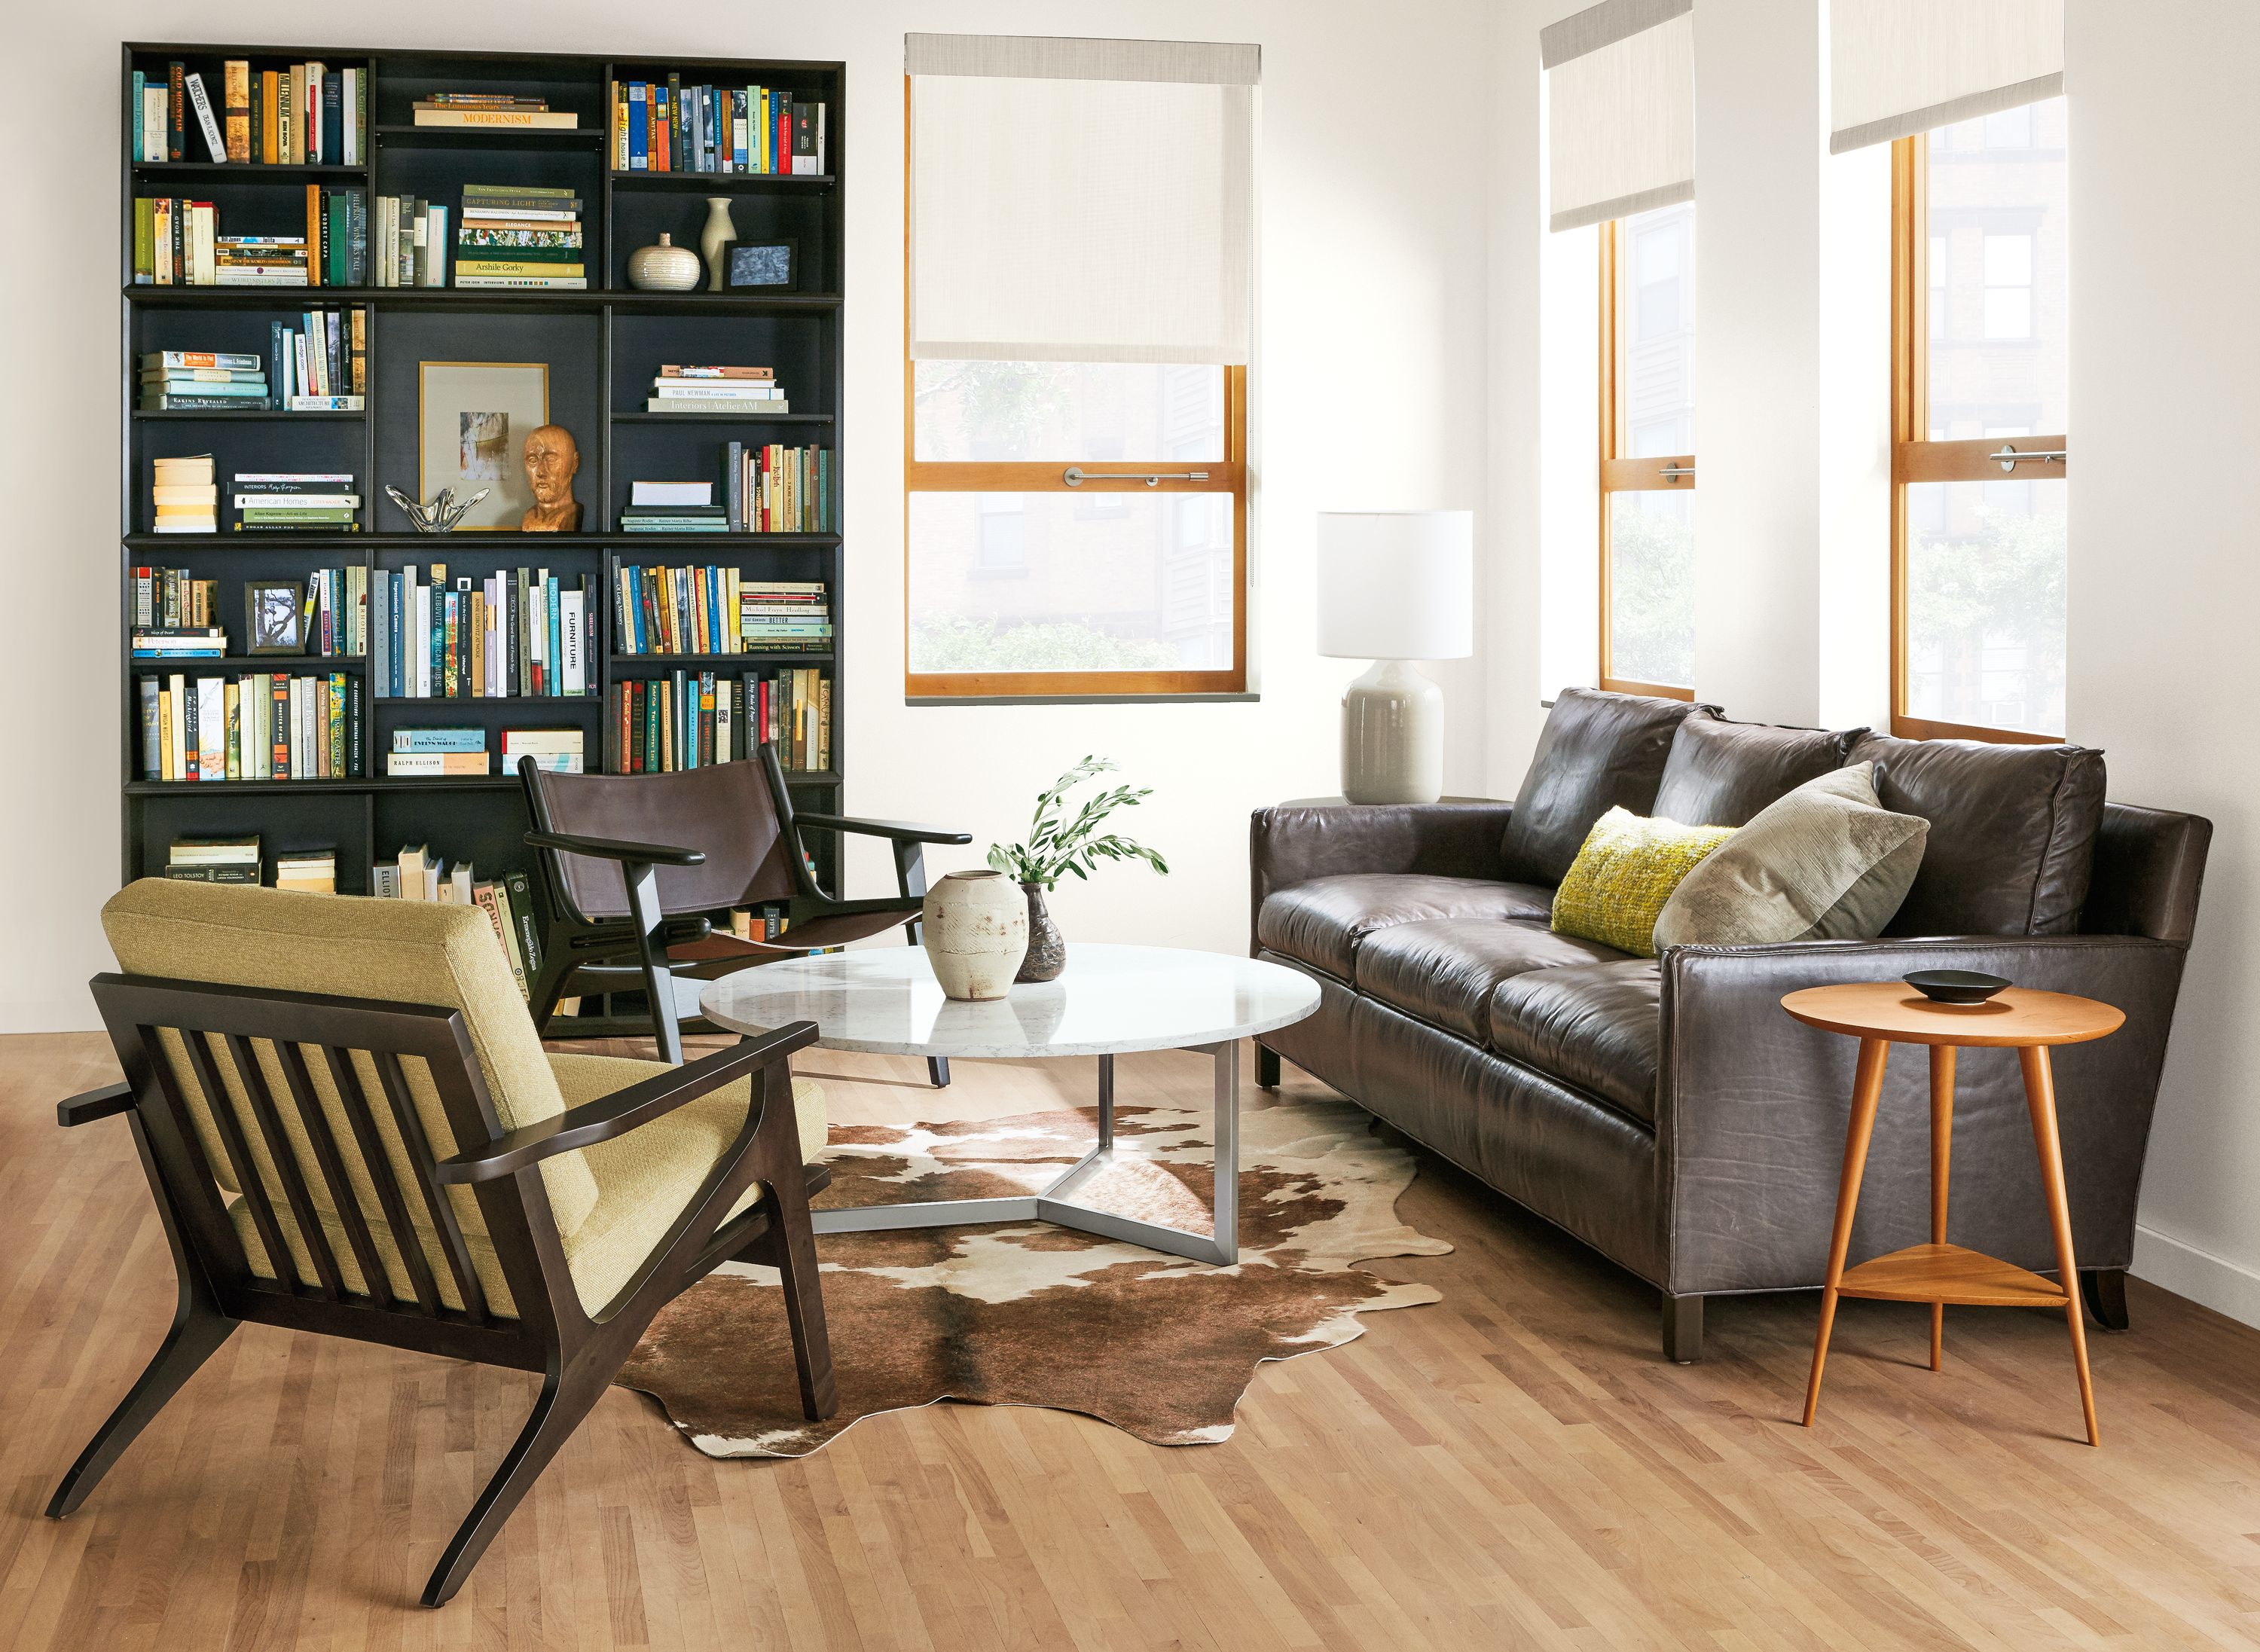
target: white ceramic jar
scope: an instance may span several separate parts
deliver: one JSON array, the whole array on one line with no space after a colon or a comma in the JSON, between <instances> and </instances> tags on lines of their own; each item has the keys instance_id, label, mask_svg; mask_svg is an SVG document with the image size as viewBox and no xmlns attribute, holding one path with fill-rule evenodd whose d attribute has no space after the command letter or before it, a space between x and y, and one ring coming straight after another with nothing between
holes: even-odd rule
<instances>
[{"instance_id":1,"label":"white ceramic jar","mask_svg":"<svg viewBox=\"0 0 2260 1652\"><path fill-rule=\"evenodd\" d=\"M1028 906L1019 885L996 870L983 869L948 874L935 883L925 895L921 917L921 940L946 998L956 1000L991 1000L1005 998L1026 955L1028 942Z\"/></svg>"}]
</instances>

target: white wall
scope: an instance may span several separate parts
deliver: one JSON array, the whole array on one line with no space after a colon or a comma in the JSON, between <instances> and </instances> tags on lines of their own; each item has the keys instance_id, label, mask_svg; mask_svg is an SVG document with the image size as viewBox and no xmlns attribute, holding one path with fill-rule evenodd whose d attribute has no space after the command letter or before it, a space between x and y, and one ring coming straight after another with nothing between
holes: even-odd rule
<instances>
[{"instance_id":1,"label":"white wall","mask_svg":"<svg viewBox=\"0 0 2260 1652\"><path fill-rule=\"evenodd\" d=\"M118 175L113 140L119 42L130 39L299 41L313 32L372 46L795 57L847 61L852 149L847 254L848 581L857 613L843 691L854 748L846 803L855 812L948 821L974 832L977 848L936 856L942 866L976 862L979 844L1018 835L1037 788L1086 751L1110 754L1158 795L1130 819L1176 869L1168 879L1119 868L1061 891L1056 911L1069 935L1239 949L1246 944L1246 815L1258 803L1336 790L1339 689L1360 667L1312 654L1312 517L1327 507L1485 506L1487 18L1475 0L1403 7L1366 0L1121 0L1107 4L879 0L828 8L680 0L666 8L556 0L530 15L433 0L395 0L365 23L273 0L211 0L203 6L94 2L10 14L11 55L37 65L0 104L7 152L39 163L9 170L9 221L36 227L37 250L0 261L1 492L11 515L0 572L13 612L8 712L0 726L0 843L11 943L0 952L0 1032L92 1025L82 982L110 962L95 917L119 876L117 639ZM1241 704L910 708L901 695L901 36L907 29L1251 40L1263 46L1259 357L1251 375L1255 474L1253 625L1260 699ZM1486 768L1483 662L1437 667L1448 697L1448 788L1481 791ZM858 845L849 892L880 893L890 878L882 850ZM1420 65L1417 97L1375 57L1381 40L1393 65Z\"/></svg>"}]
</instances>

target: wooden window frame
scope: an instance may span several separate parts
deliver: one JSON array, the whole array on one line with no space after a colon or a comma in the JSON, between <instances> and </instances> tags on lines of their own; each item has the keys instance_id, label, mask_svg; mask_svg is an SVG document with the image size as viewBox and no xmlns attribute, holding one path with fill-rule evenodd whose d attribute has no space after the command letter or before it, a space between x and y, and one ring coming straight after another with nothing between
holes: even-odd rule
<instances>
[{"instance_id":1,"label":"wooden window frame","mask_svg":"<svg viewBox=\"0 0 2260 1652\"><path fill-rule=\"evenodd\" d=\"M1116 699L1248 692L1248 491L1246 368L1224 366L1225 454L1221 460L1189 460L1162 456L1023 462L921 461L916 456L915 362L910 355L910 78L905 75L904 120L904 429L905 504L903 621L905 697L912 699ZM910 669L912 562L909 496L922 492L999 492L1048 493L1087 497L1062 479L1066 468L1077 464L1101 467L1091 473L1205 469L1205 482L1164 481L1136 490L1141 497L1191 493L1229 495L1232 516L1234 604L1232 663L1228 669L1205 670L1005 672L919 672Z\"/></svg>"},{"instance_id":2,"label":"wooden window frame","mask_svg":"<svg viewBox=\"0 0 2260 1652\"><path fill-rule=\"evenodd\" d=\"M1620 368L1620 304L1622 273L1622 219L1599 224L1599 395L1598 539L1598 686L1605 690L1692 701L1693 686L1653 683L1615 675L1612 669L1611 497L1617 492L1694 490L1694 454L1634 458L1624 456L1625 440ZM1685 475L1666 475L1668 470L1684 470Z\"/></svg>"},{"instance_id":3,"label":"wooden window frame","mask_svg":"<svg viewBox=\"0 0 2260 1652\"><path fill-rule=\"evenodd\" d=\"M1930 345L1928 309L1927 134L1918 134L1893 141L1892 161L1892 447L1890 606L1890 726L1892 735L1912 740L1958 739L2010 744L2058 744L2067 736L1919 718L1908 713L1907 488L1911 483L2002 480L1999 467L1985 457L2001 445L1999 438L1935 441L1928 439L1927 357ZM2064 434L2018 438L2038 450L2069 451ZM2066 472L2052 468L2046 479L2056 480Z\"/></svg>"}]
</instances>

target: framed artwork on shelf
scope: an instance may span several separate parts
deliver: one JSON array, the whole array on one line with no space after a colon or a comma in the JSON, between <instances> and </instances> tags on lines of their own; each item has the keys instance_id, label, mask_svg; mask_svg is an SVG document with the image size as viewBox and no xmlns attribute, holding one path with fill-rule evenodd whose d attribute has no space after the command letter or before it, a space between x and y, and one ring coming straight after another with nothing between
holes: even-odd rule
<instances>
[{"instance_id":1,"label":"framed artwork on shelf","mask_svg":"<svg viewBox=\"0 0 2260 1652\"><path fill-rule=\"evenodd\" d=\"M245 653L249 655L298 655L305 652L304 588L302 581L270 579L247 582L244 587L246 609Z\"/></svg>"},{"instance_id":2,"label":"framed artwork on shelf","mask_svg":"<svg viewBox=\"0 0 2260 1652\"><path fill-rule=\"evenodd\" d=\"M798 242L793 238L774 238L769 240L736 242L726 247L726 285L728 290L792 290L797 282Z\"/></svg>"},{"instance_id":3,"label":"framed artwork on shelf","mask_svg":"<svg viewBox=\"0 0 2260 1652\"><path fill-rule=\"evenodd\" d=\"M485 488L487 494L457 523L457 531L515 529L537 500L522 457L526 436L548 423L548 365L545 362L490 362L426 361L418 363L418 497L429 499L445 487L461 499Z\"/></svg>"}]
</instances>

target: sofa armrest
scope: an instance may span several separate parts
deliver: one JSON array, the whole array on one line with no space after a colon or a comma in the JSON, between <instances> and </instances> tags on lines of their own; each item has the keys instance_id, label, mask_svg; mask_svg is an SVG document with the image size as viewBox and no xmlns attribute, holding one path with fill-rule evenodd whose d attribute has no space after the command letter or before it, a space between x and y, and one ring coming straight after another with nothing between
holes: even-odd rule
<instances>
[{"instance_id":1,"label":"sofa armrest","mask_svg":"<svg viewBox=\"0 0 2260 1652\"><path fill-rule=\"evenodd\" d=\"M1498 849L1513 807L1510 802L1487 799L1451 799L1428 805L1356 805L1346 803L1291 803L1258 809L1250 816L1251 944L1255 917L1269 893L1318 877L1355 873L1411 873L1493 880L1503 877Z\"/></svg>"},{"instance_id":2,"label":"sofa armrest","mask_svg":"<svg viewBox=\"0 0 2260 1652\"><path fill-rule=\"evenodd\" d=\"M1784 993L1813 985L1895 979L1917 968L1964 969L2002 975L2020 985L2099 998L2126 1012L2126 1025L2107 1038L2052 1053L2077 1252L2083 1267L2125 1267L2130 1260L2136 1193L2185 954L2180 947L2140 936L1897 938L1741 948L1678 947L1663 955L1656 1119L1661 1217L1674 1293L1789 1288L1821 1283L1842 1158L1857 1041L1802 1026L1779 1007ZM1949 1237L2036 1270L2056 1267L2015 1051L1966 1048L1957 1054ZM1853 1236L1855 1260L1928 1239L1928 1055L1918 1047L1893 1047Z\"/></svg>"}]
</instances>

